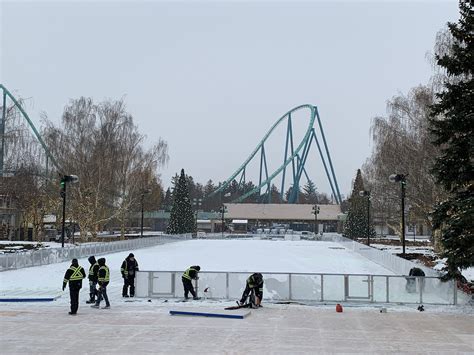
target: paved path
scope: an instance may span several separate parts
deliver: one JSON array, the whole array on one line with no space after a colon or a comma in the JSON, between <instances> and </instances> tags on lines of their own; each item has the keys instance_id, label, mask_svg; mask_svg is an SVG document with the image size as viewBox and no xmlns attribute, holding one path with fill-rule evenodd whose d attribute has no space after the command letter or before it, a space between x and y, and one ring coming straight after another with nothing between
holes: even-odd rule
<instances>
[{"instance_id":1,"label":"paved path","mask_svg":"<svg viewBox=\"0 0 474 355\"><path fill-rule=\"evenodd\" d=\"M111 310L96 310L82 304L77 316L68 316L67 302L54 302L49 305L0 304L0 341L2 354L20 353L77 354L86 353L115 354L148 353L187 354L253 353L257 354L336 353L474 353L474 317L471 308L463 312L452 308L436 309L428 307L426 311L421 313L409 308L388 308L388 314L379 313L378 308L372 307L365 308L345 307L344 313L336 313L333 306L323 306L267 305L261 309L255 310L243 320L177 316L167 314L175 303L143 302L113 304ZM215 304L221 310L224 304Z\"/></svg>"}]
</instances>

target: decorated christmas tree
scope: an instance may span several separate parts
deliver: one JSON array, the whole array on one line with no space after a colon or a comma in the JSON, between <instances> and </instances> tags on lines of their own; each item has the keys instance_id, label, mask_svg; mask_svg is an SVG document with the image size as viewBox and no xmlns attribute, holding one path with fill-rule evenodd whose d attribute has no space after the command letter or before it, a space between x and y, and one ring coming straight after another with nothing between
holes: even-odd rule
<instances>
[{"instance_id":1,"label":"decorated christmas tree","mask_svg":"<svg viewBox=\"0 0 474 355\"><path fill-rule=\"evenodd\" d=\"M167 230L167 234L178 234L191 233L195 232L195 227L196 225L189 195L184 169L182 169L181 174L174 187L173 196L174 200L169 223Z\"/></svg>"},{"instance_id":2,"label":"decorated christmas tree","mask_svg":"<svg viewBox=\"0 0 474 355\"><path fill-rule=\"evenodd\" d=\"M349 208L346 221L345 220L343 235L352 239L367 237L367 231L368 215L367 217L368 198L364 196L360 196L359 192L365 190L360 169L358 169L354 183L352 193L349 202ZM369 231L371 237L375 237L375 231L371 222Z\"/></svg>"}]
</instances>

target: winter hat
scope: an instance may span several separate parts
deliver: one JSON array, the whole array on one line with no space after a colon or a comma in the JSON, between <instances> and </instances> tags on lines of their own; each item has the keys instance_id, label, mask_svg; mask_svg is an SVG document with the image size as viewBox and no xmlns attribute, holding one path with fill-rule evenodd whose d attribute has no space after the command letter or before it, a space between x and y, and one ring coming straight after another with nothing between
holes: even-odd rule
<instances>
[{"instance_id":1,"label":"winter hat","mask_svg":"<svg viewBox=\"0 0 474 355\"><path fill-rule=\"evenodd\" d=\"M73 260L72 258L72 265L78 266L76 265L78 265L78 261L75 257Z\"/></svg>"},{"instance_id":2,"label":"winter hat","mask_svg":"<svg viewBox=\"0 0 474 355\"><path fill-rule=\"evenodd\" d=\"M104 266L105 264L106 259L104 258L99 258L97 261L99 265Z\"/></svg>"},{"instance_id":3,"label":"winter hat","mask_svg":"<svg viewBox=\"0 0 474 355\"><path fill-rule=\"evenodd\" d=\"M194 266L195 270L200 271L200 266L195 266L195 268Z\"/></svg>"},{"instance_id":4,"label":"winter hat","mask_svg":"<svg viewBox=\"0 0 474 355\"><path fill-rule=\"evenodd\" d=\"M134 254L132 253L130 253L128 257L129 258L134 257Z\"/></svg>"},{"instance_id":5,"label":"winter hat","mask_svg":"<svg viewBox=\"0 0 474 355\"><path fill-rule=\"evenodd\" d=\"M90 256L88 259L88 260L90 263L91 264L95 264L96 262L95 256Z\"/></svg>"}]
</instances>

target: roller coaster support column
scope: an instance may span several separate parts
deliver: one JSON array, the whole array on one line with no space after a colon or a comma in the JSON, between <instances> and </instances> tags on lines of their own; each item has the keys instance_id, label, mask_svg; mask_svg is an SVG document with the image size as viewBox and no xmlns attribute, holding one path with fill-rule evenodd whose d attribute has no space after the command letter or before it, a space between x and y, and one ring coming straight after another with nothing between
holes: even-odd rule
<instances>
[{"instance_id":1,"label":"roller coaster support column","mask_svg":"<svg viewBox=\"0 0 474 355\"><path fill-rule=\"evenodd\" d=\"M2 93L2 114L0 122L0 134L1 138L0 155L0 177L4 176L3 175L4 167L4 150L5 146L4 137L5 131L6 111L6 93L4 90Z\"/></svg>"}]
</instances>

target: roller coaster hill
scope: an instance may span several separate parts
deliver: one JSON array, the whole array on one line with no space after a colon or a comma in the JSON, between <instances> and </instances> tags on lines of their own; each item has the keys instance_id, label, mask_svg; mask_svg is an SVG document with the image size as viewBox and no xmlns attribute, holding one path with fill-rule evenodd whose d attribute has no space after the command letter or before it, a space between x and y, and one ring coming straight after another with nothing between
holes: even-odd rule
<instances>
[{"instance_id":1,"label":"roller coaster hill","mask_svg":"<svg viewBox=\"0 0 474 355\"><path fill-rule=\"evenodd\" d=\"M333 197L336 204L341 204L342 200L327 142L318 110L316 106L306 104L293 108L278 119L264 136L252 152L236 171L206 198L210 198L218 194L225 195L231 184L235 185L235 181L238 181L238 191L245 185L249 172L258 171L257 179L253 180L259 182L256 186L229 202L238 203L248 201L249 197L257 196L255 203L279 203L284 202L290 204L297 203L302 180L312 181L310 172L316 172L312 165L308 168L310 158L315 156L310 153L315 150L323 169ZM281 138L284 138L283 153L283 159L275 161L275 145L281 146ZM271 200L276 198L271 192L272 185L280 187L279 201ZM294 121L307 119L308 124L301 130L301 121L298 122L299 132L295 133L298 128ZM290 188L290 196L284 196L286 183Z\"/></svg>"}]
</instances>

